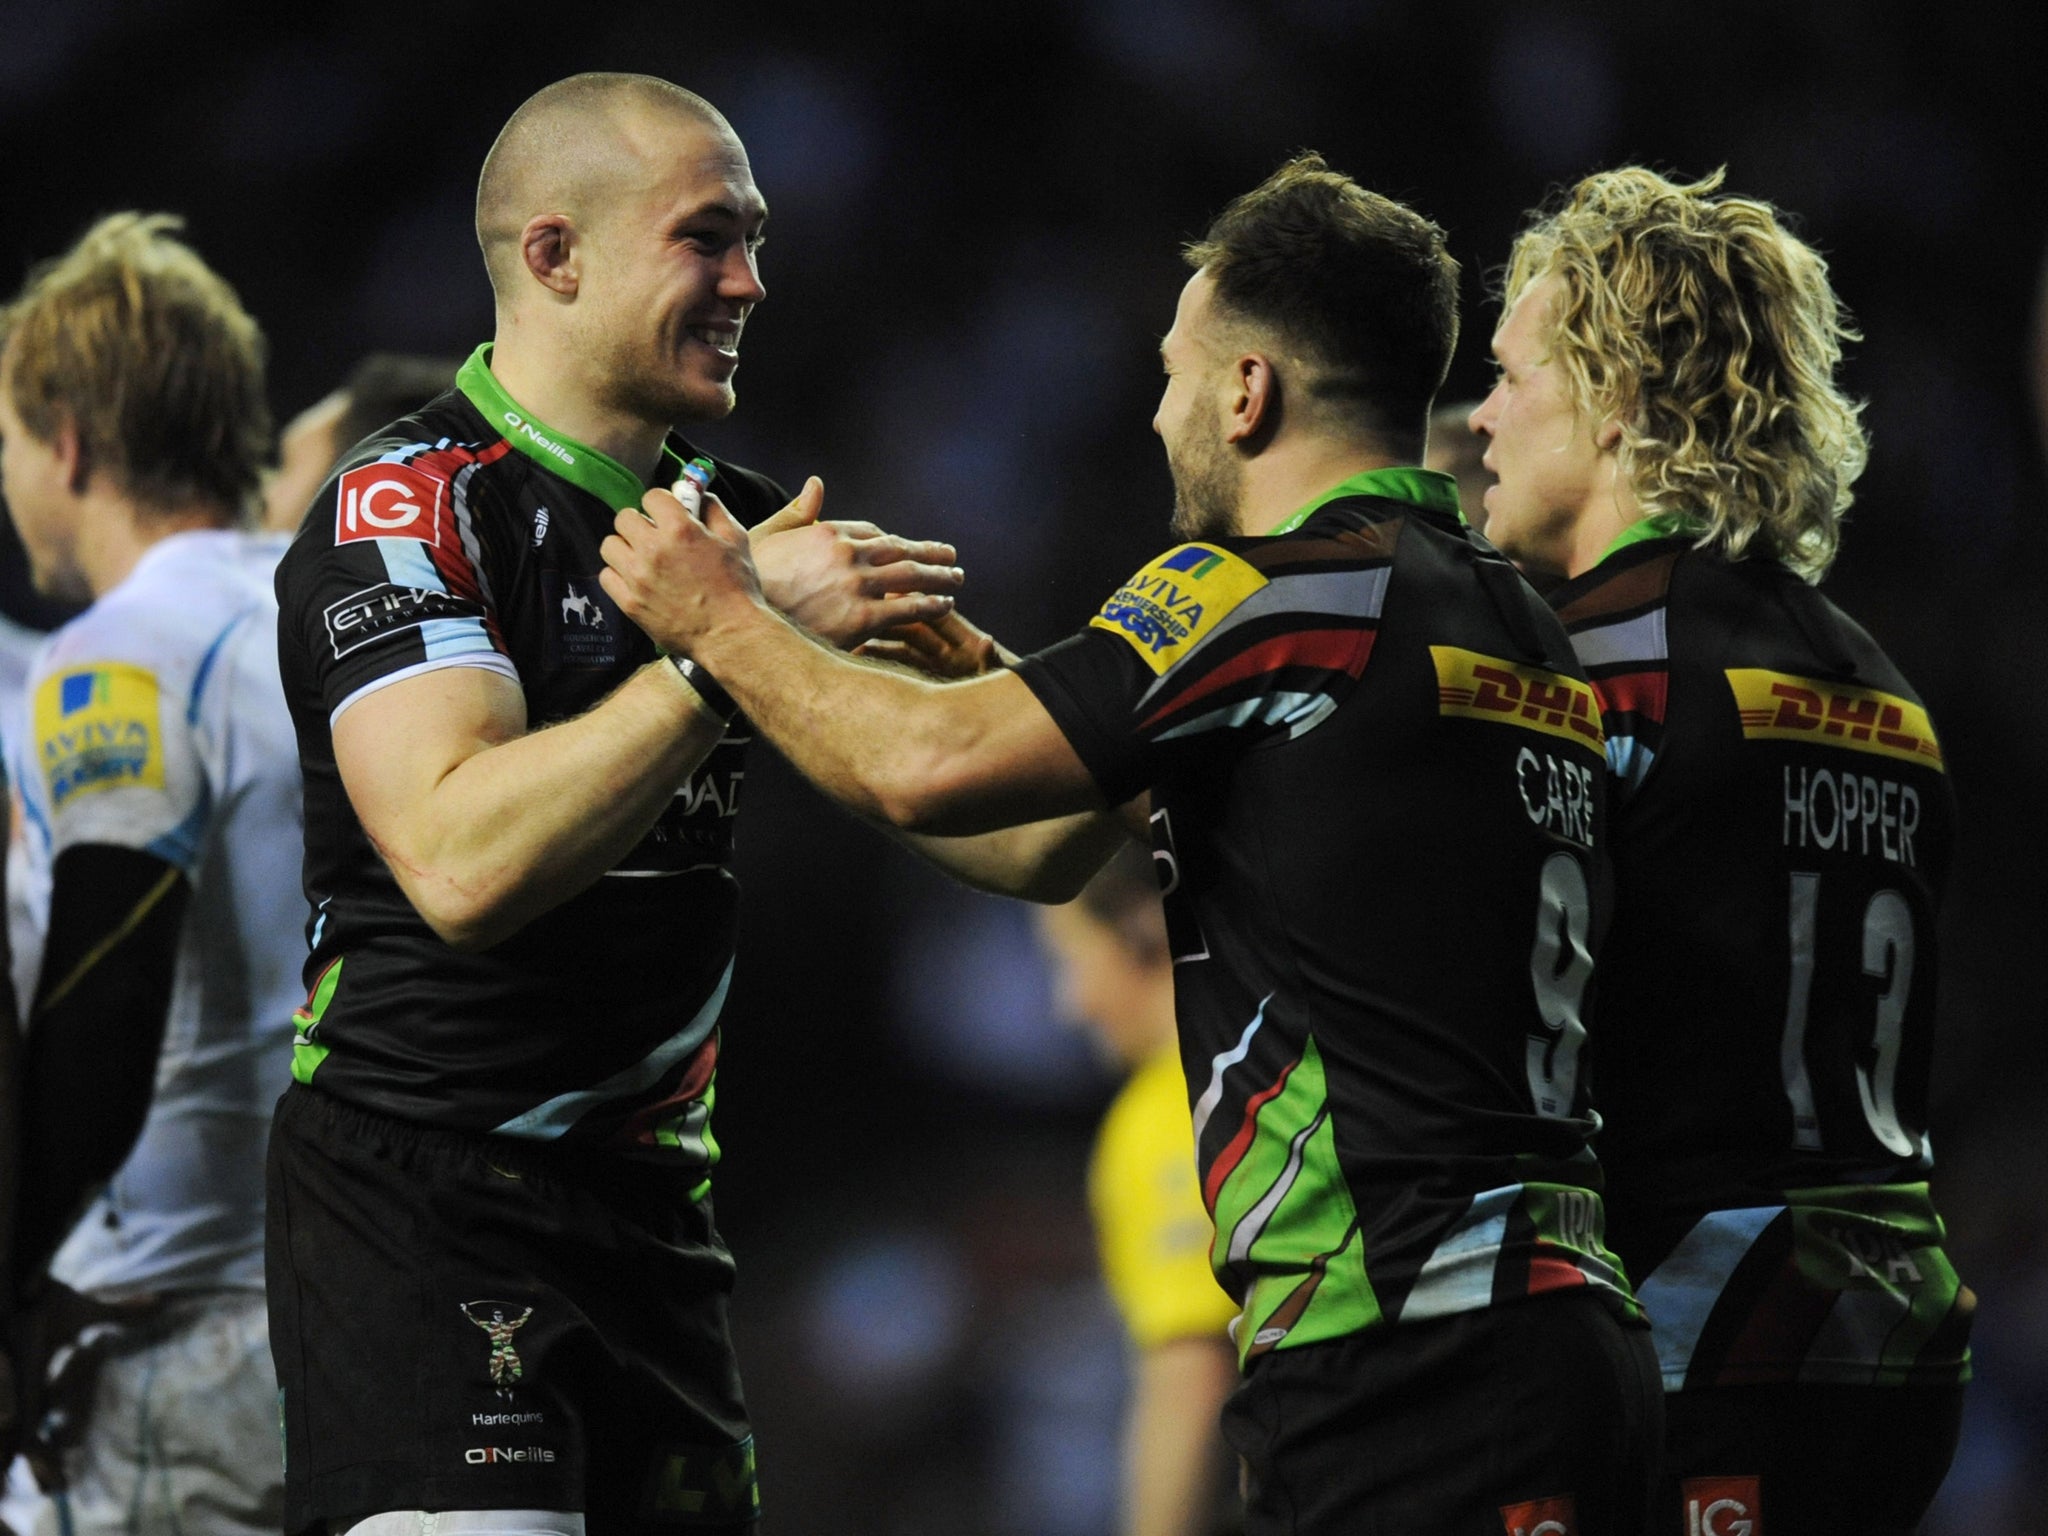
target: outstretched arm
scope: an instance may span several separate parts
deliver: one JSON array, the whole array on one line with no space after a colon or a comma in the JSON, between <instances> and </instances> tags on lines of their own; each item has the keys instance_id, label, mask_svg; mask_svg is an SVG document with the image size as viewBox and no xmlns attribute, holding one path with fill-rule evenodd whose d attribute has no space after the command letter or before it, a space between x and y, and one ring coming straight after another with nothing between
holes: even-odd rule
<instances>
[{"instance_id":1,"label":"outstretched arm","mask_svg":"<svg viewBox=\"0 0 2048 1536\"><path fill-rule=\"evenodd\" d=\"M832 653L780 617L764 599L747 554L745 534L716 503L706 503L707 524L693 519L673 497L653 491L644 512L622 514L602 549L608 568L599 578L621 609L660 643L691 656L721 681L756 725L815 783L856 812L910 831L960 836L1108 808L1088 772L1052 719L1018 675L1004 670L960 683L936 684L895 668Z\"/></svg>"},{"instance_id":2,"label":"outstretched arm","mask_svg":"<svg viewBox=\"0 0 2048 1536\"><path fill-rule=\"evenodd\" d=\"M1072 900L1127 837L1145 844L1149 839L1149 795L1142 795L1113 814L1089 812L972 836L946 837L891 830L899 841L958 880L989 893L1053 905ZM860 646L857 655L896 663L940 680L962 680L1017 666L1019 658L956 610L937 619L901 626Z\"/></svg>"},{"instance_id":3,"label":"outstretched arm","mask_svg":"<svg viewBox=\"0 0 2048 1536\"><path fill-rule=\"evenodd\" d=\"M962 883L989 893L1045 904L1059 904L1074 899L1089 880L1131 835L1124 821L1114 812L1087 812L967 836L943 836L888 829L900 842Z\"/></svg>"},{"instance_id":4,"label":"outstretched arm","mask_svg":"<svg viewBox=\"0 0 2048 1536\"><path fill-rule=\"evenodd\" d=\"M719 741L725 725L665 660L643 668L585 716L530 732L523 692L512 678L481 667L451 667L407 677L356 699L333 723L333 742L340 775L362 824L406 895L437 934L459 949L490 946L587 887L644 837L683 782ZM760 562L770 599L827 641L850 646L881 629L944 617L960 578L951 546L896 538L864 523L820 523L823 485L814 478L793 502L742 536Z\"/></svg>"}]
</instances>

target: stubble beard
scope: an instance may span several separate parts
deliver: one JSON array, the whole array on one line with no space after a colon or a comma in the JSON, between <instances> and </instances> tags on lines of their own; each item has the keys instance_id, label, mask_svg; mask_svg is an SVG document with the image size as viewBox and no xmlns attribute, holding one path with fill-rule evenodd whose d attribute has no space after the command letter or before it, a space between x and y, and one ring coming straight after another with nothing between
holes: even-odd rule
<instances>
[{"instance_id":1,"label":"stubble beard","mask_svg":"<svg viewBox=\"0 0 2048 1536\"><path fill-rule=\"evenodd\" d=\"M1238 513L1242 492L1242 467L1224 445L1199 439L1200 447L1185 443L1168 449L1168 466L1176 490L1171 531L1181 542L1212 542L1238 533Z\"/></svg>"},{"instance_id":2,"label":"stubble beard","mask_svg":"<svg viewBox=\"0 0 2048 1536\"><path fill-rule=\"evenodd\" d=\"M639 334L628 337L612 337L604 348L605 364L600 374L612 407L646 421L667 425L713 422L724 419L735 408L736 398L730 377L721 384L707 380L691 380L661 352L660 338Z\"/></svg>"}]
</instances>

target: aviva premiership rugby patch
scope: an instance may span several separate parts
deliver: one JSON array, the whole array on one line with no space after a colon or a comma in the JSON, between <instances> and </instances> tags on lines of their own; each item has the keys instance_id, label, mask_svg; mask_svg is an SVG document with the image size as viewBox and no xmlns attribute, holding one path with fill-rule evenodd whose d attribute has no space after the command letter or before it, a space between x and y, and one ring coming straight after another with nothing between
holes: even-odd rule
<instances>
[{"instance_id":1,"label":"aviva premiership rugby patch","mask_svg":"<svg viewBox=\"0 0 2048 1536\"><path fill-rule=\"evenodd\" d=\"M38 687L34 703L35 736L52 808L60 809L76 796L100 790L134 786L162 789L164 782L159 691L154 673L145 668L119 662L55 673Z\"/></svg>"},{"instance_id":2,"label":"aviva premiership rugby patch","mask_svg":"<svg viewBox=\"0 0 2048 1536\"><path fill-rule=\"evenodd\" d=\"M1225 551L1206 544L1188 544L1159 557L1127 581L1089 623L1126 639L1155 674L1162 674L1195 647L1225 616L1268 583L1251 564Z\"/></svg>"}]
</instances>

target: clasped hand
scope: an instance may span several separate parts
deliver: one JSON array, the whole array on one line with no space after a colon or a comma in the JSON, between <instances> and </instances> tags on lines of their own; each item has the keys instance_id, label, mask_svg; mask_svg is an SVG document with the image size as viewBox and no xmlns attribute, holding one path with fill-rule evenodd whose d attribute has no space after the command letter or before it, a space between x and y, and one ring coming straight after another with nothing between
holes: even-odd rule
<instances>
[{"instance_id":1,"label":"clasped hand","mask_svg":"<svg viewBox=\"0 0 2048 1536\"><path fill-rule=\"evenodd\" d=\"M607 565L599 579L618 606L661 646L688 654L702 636L732 619L748 605L764 599L809 631L845 648L887 631L946 616L964 579L948 543L904 539L862 521L819 521L824 485L812 476L794 501L750 531L742 528L715 497L705 497L701 522L667 491L649 491L642 508L622 511L600 552Z\"/></svg>"}]
</instances>

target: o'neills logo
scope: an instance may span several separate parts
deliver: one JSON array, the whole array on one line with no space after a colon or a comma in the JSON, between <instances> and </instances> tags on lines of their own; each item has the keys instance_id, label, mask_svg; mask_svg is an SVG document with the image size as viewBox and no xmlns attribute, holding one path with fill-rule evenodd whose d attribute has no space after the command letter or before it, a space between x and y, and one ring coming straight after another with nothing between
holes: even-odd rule
<instances>
[{"instance_id":1,"label":"o'neills logo","mask_svg":"<svg viewBox=\"0 0 2048 1536\"><path fill-rule=\"evenodd\" d=\"M548 437L533 424L516 412L506 411L502 418L512 431L568 465L577 463L575 454L558 442Z\"/></svg>"},{"instance_id":2,"label":"o'neills logo","mask_svg":"<svg viewBox=\"0 0 2048 1536\"><path fill-rule=\"evenodd\" d=\"M537 1464L553 1463L557 1458L555 1450L544 1447L519 1447L488 1446L467 1448L464 1453L464 1461L470 1465Z\"/></svg>"}]
</instances>

